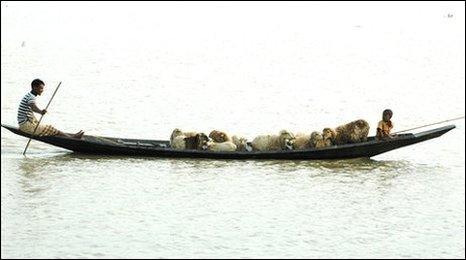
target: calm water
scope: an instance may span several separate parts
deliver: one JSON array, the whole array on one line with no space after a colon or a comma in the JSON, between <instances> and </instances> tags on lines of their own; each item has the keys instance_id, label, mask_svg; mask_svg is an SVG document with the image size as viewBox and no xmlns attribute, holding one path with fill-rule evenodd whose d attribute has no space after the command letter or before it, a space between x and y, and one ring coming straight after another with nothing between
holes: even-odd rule
<instances>
[{"instance_id":1,"label":"calm water","mask_svg":"<svg viewBox=\"0 0 466 260\"><path fill-rule=\"evenodd\" d=\"M295 131L309 132L364 117L370 124L372 136L383 109L389 107L394 111L395 131L459 116L464 114L465 59L464 4L429 4L425 6L292 4L274 3L267 6L256 4L156 4L103 6L99 5L78 6L2 3L1 72L1 122L15 125L18 102L29 89L30 81L37 76L46 81L46 92L39 99L40 106L45 107L59 81L63 83L43 120L69 132L85 130L87 134L167 140L173 128L203 131L218 129L252 138L259 134L277 132L283 128ZM463 120L454 122L457 128L439 138L367 159L327 161L237 161L111 157L77 155L33 140L25 158L21 154L28 140L1 129L1 256L7 258L50 257L54 258L167 257L283 257L287 258L390 257L465 258L465 134Z\"/></svg>"}]
</instances>

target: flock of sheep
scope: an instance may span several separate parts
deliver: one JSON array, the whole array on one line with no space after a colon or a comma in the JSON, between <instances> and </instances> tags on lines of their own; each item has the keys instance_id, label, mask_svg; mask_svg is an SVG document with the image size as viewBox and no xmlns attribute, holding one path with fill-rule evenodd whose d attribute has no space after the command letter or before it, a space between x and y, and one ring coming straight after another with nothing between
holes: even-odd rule
<instances>
[{"instance_id":1,"label":"flock of sheep","mask_svg":"<svg viewBox=\"0 0 466 260\"><path fill-rule=\"evenodd\" d=\"M173 131L170 138L170 144L172 149L190 149L216 151L245 151L249 152L254 151L298 150L316 148L323 148L328 146L362 142L366 141L369 131L369 124L364 120L360 119L334 128L324 128L322 133L315 131L310 134L305 134L299 133L295 135L289 131L285 130L280 131L277 135L260 135L254 138L250 143L246 138L237 136L231 136L224 132L216 130L211 131L208 137L205 133L190 132L183 132L178 128Z\"/></svg>"}]
</instances>

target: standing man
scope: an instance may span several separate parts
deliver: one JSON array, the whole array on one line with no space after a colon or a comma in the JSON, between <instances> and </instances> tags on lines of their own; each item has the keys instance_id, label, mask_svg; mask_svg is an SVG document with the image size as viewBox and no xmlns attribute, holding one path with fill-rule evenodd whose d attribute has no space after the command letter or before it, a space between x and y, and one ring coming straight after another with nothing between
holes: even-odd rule
<instances>
[{"instance_id":1,"label":"standing man","mask_svg":"<svg viewBox=\"0 0 466 260\"><path fill-rule=\"evenodd\" d=\"M42 110L37 107L36 102L36 96L42 93L45 85L43 81L39 79L34 79L31 84L31 92L27 93L22 99L19 106L18 111L17 120L18 118L19 129L24 132L31 134L33 134L36 127L35 135L40 136L60 136L79 139L83 136L84 132L82 130L75 134L71 135L60 131L50 125L37 125L38 121L35 117L33 113L34 112L44 115L47 111L44 109Z\"/></svg>"}]
</instances>

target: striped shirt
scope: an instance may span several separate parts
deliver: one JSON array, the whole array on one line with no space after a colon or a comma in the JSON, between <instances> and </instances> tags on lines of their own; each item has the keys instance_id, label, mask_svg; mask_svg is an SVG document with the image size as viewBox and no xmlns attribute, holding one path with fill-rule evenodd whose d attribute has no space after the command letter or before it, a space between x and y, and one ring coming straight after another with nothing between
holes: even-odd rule
<instances>
[{"instance_id":1,"label":"striped shirt","mask_svg":"<svg viewBox=\"0 0 466 260\"><path fill-rule=\"evenodd\" d=\"M28 119L32 121L35 117L34 116L33 111L30 105L36 102L35 101L36 96L31 92L28 92L22 99L19 106L18 110L17 121L18 119L18 124L21 124L27 121Z\"/></svg>"}]
</instances>

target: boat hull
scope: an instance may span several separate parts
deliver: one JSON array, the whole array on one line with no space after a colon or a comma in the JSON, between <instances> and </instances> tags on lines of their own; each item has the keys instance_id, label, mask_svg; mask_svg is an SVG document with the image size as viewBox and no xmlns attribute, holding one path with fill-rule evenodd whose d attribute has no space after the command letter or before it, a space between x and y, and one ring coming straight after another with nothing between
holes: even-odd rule
<instances>
[{"instance_id":1,"label":"boat hull","mask_svg":"<svg viewBox=\"0 0 466 260\"><path fill-rule=\"evenodd\" d=\"M34 136L33 139L79 153L89 154L108 155L147 156L155 157L182 158L200 158L223 159L253 159L298 160L333 159L345 159L366 157L367 158L396 149L439 137L449 131L455 128L454 124L414 134L404 134L390 140L382 141L378 141L373 137L369 137L367 142L334 146L318 149L259 152L221 152L194 150L177 150L169 148L169 141L161 140L130 139L92 136L85 135L81 140L70 138L53 136L45 137ZM29 138L30 135L21 131L16 127L1 124L3 127L16 134Z\"/></svg>"}]
</instances>

